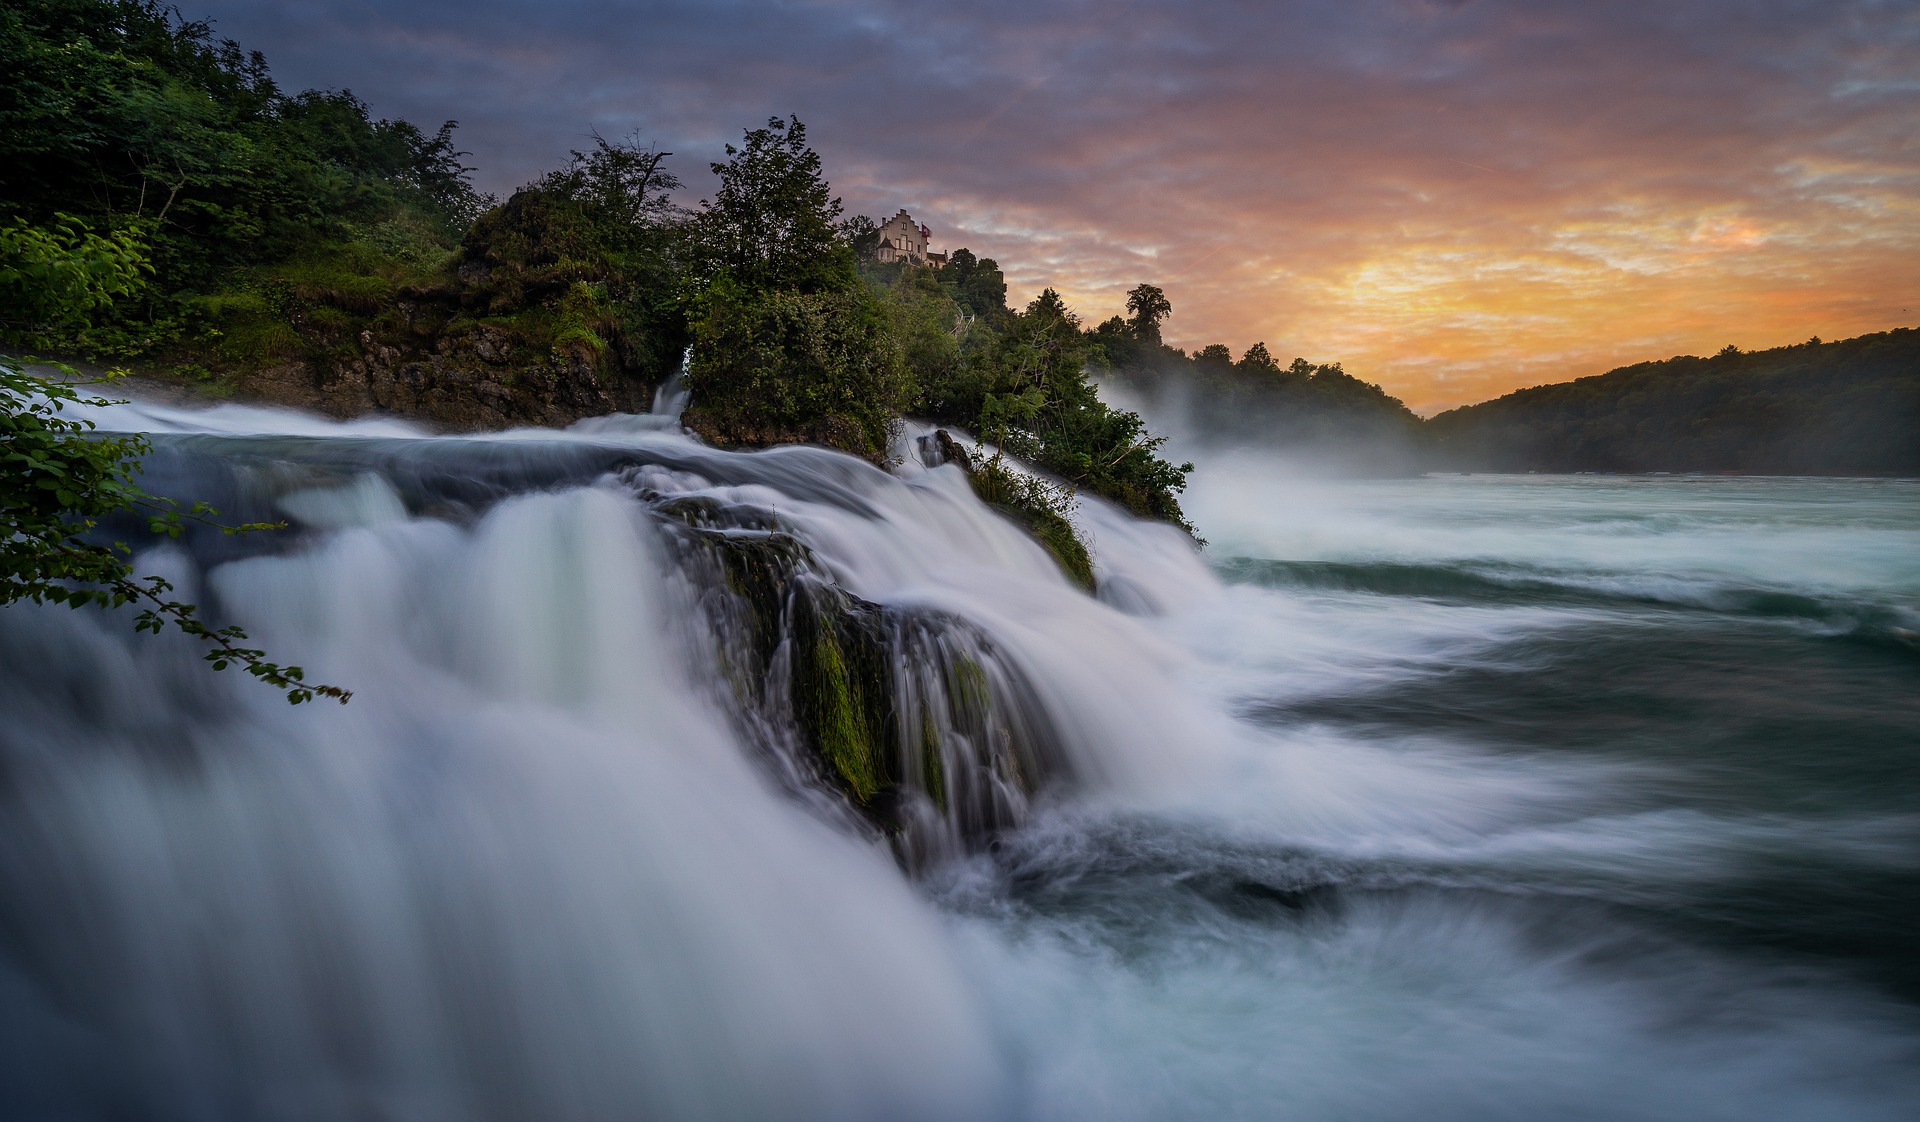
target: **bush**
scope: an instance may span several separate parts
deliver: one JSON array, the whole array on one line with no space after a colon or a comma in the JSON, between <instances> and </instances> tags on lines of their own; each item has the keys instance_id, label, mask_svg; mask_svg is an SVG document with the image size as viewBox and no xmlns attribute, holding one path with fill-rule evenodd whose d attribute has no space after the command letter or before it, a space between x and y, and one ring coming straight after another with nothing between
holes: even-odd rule
<instances>
[{"instance_id":1,"label":"bush","mask_svg":"<svg viewBox=\"0 0 1920 1122\"><path fill-rule=\"evenodd\" d=\"M696 310L689 378L692 402L683 420L690 428L718 444L755 445L800 441L834 447L883 464L895 421L911 398L911 380L899 345L889 332L872 296L861 287L813 293L750 290L723 276L707 291Z\"/></svg>"}]
</instances>

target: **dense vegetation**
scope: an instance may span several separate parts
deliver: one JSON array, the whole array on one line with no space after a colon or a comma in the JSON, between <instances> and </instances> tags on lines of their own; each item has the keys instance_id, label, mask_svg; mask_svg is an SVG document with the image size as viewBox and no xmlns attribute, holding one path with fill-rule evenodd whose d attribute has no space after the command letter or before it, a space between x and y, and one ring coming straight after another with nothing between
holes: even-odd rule
<instances>
[{"instance_id":1,"label":"dense vegetation","mask_svg":"<svg viewBox=\"0 0 1920 1122\"><path fill-rule=\"evenodd\" d=\"M1426 424L1433 465L1454 469L1509 471L1735 471L1776 474L1920 475L1920 330L1900 329L1831 343L1814 339L1802 344L1748 353L1729 347L1711 358L1686 357L1643 363L1562 384L1535 387L1438 415Z\"/></svg>"},{"instance_id":2,"label":"dense vegetation","mask_svg":"<svg viewBox=\"0 0 1920 1122\"><path fill-rule=\"evenodd\" d=\"M1056 477L1042 482L1010 470L996 454L975 467L976 484L1046 538L1059 536L1078 489L1109 496L1141 513L1178 522L1183 472L1160 460L1140 418L1102 405L1084 374L1098 352L1051 291L1019 313L1007 308L998 266L959 250L951 270L875 266L871 220L843 217L799 120L771 120L711 165L717 187L695 210L677 206L669 153L604 139L500 203L473 190L449 121L430 134L402 121L377 120L349 91L283 93L260 58L152 0L26 0L1 11L0 212L14 247L89 242L138 256L148 281L58 323L15 301L0 308L0 341L17 349L132 360L150 372L198 382L204 389L349 414L379 409L464 428L563 423L601 412L643 409L690 352L688 426L715 442L748 447L796 439L829 444L882 463L903 413L966 427ZM0 268L31 270L33 256L10 249Z\"/></svg>"},{"instance_id":3,"label":"dense vegetation","mask_svg":"<svg viewBox=\"0 0 1920 1122\"><path fill-rule=\"evenodd\" d=\"M22 321L9 309L5 325L14 340L100 353L137 354L206 331L235 300L271 301L275 284L353 256L414 263L446 251L481 207L452 143L453 121L430 135L405 122L371 119L365 105L346 92L282 93L259 55L213 38L205 24L184 22L154 0L23 0L0 9L0 208L8 220L45 230L91 231L110 238L135 239L146 248L153 275L140 294L57 330Z\"/></svg>"}]
</instances>

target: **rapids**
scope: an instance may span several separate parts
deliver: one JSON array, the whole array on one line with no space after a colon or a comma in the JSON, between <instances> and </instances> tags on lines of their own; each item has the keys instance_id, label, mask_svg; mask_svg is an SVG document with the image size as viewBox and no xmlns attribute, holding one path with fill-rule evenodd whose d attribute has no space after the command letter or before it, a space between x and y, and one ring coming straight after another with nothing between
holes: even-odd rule
<instances>
[{"instance_id":1,"label":"rapids","mask_svg":"<svg viewBox=\"0 0 1920 1122\"><path fill-rule=\"evenodd\" d=\"M722 453L680 436L664 414L484 436L434 436L388 420L339 424L277 410L126 404L96 414L104 428L154 433L149 488L212 501L229 519L286 518L288 531L150 546L140 560L283 660L355 691L352 704L293 706L239 674L209 674L186 637L144 637L105 614L14 606L0 618L0 1117L74 1119L1163 1119L1910 1118L1920 1111L1920 637L1920 489L1912 481L1523 478L1297 481L1250 454L1205 460L1187 504L1210 547L1083 497L1101 594L1089 598L909 436L894 474L818 448ZM793 687L828 627L885 662L865 697L900 783L864 804L811 747ZM823 605L815 615L758 612L743 557L772 558L778 594Z\"/></svg>"}]
</instances>

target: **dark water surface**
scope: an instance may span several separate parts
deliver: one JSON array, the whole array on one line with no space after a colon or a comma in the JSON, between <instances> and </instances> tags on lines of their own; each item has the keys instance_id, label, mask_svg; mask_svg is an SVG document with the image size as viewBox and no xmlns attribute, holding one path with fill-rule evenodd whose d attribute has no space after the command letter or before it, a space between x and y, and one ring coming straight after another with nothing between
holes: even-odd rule
<instances>
[{"instance_id":1,"label":"dark water surface","mask_svg":"<svg viewBox=\"0 0 1920 1122\"><path fill-rule=\"evenodd\" d=\"M1047 1030L1088 1041L1081 1059L1158 1105L1106 1104L1130 1116L1359 1117L1898 1117L1915 1111L1920 999L1920 485L1912 481L1455 477L1345 483L1291 480L1248 456L1204 465L1190 503L1225 591L1162 625L1198 658L1186 675L1249 731L1241 768L1184 816L1070 817L1013 842L960 898L1099 970L1085 984L1106 994ZM1215 1065L1250 1094L1212 1096L1188 1078ZM1167 1067L1134 1067L1143 1052Z\"/></svg>"},{"instance_id":2,"label":"dark water surface","mask_svg":"<svg viewBox=\"0 0 1920 1122\"><path fill-rule=\"evenodd\" d=\"M161 433L153 483L296 525L270 546L192 539L141 559L246 626L272 651L357 690L352 706L292 708L247 682L207 674L184 639L147 640L88 613L8 608L0 629L0 1117L61 1119L1914 1119L1920 1107L1920 485L1910 481L1465 477L1307 483L1247 455L1205 461L1187 503L1210 548L1085 501L1103 598L1079 594L1028 540L979 504L955 470L907 463L896 478L817 449L747 456L701 448L652 419L615 419L570 431L459 439L233 407L199 415L136 407L105 419ZM774 778L744 732L698 574L675 563L656 508L661 495L762 517L806 545L842 587L870 602L961 618L1023 675L1072 772L991 847L907 877L885 849Z\"/></svg>"}]
</instances>

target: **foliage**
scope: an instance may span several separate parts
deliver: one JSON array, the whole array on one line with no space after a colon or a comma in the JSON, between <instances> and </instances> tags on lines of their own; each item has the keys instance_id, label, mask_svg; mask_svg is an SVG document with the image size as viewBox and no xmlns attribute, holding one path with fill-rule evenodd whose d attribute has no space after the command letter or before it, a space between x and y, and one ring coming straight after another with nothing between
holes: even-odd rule
<instances>
[{"instance_id":1,"label":"foliage","mask_svg":"<svg viewBox=\"0 0 1920 1122\"><path fill-rule=\"evenodd\" d=\"M46 231L84 227L109 240L131 231L148 246L154 277L138 299L124 299L90 317L82 333L49 328L34 342L8 327L8 341L95 354L138 354L192 335L201 323L200 301L245 283L244 272L347 242L417 243L424 235L445 249L486 202L471 187L452 138L453 121L430 135L403 121L374 120L363 103L345 91L284 95L273 83L262 60L154 0L21 0L0 10L0 67L9 77L0 93L0 217Z\"/></svg>"},{"instance_id":2,"label":"foliage","mask_svg":"<svg viewBox=\"0 0 1920 1122\"><path fill-rule=\"evenodd\" d=\"M1128 293L1126 306L1130 316L1128 327L1135 338L1147 344L1159 344L1161 340L1160 323L1173 313L1172 305L1160 288L1146 283L1137 286Z\"/></svg>"},{"instance_id":3,"label":"foliage","mask_svg":"<svg viewBox=\"0 0 1920 1122\"><path fill-rule=\"evenodd\" d=\"M510 319L519 335L557 350L576 351L583 342L617 377L655 387L676 371L688 339L684 229L686 216L671 200L680 182L662 166L667 153L629 141L615 143L596 136L592 152L573 152L567 165L542 177L478 219L467 232L446 276L429 290L459 308L478 306L489 316ZM462 326L457 313L449 329Z\"/></svg>"},{"instance_id":4,"label":"foliage","mask_svg":"<svg viewBox=\"0 0 1920 1122\"><path fill-rule=\"evenodd\" d=\"M977 258L964 246L950 254L948 266L938 272L940 283L951 290L952 299L967 317L984 318L994 327L1003 324L1010 314L1006 305L1007 284L999 266L993 258Z\"/></svg>"},{"instance_id":5,"label":"foliage","mask_svg":"<svg viewBox=\"0 0 1920 1122\"><path fill-rule=\"evenodd\" d=\"M1183 489L1191 464L1175 467L1155 455L1164 439L1148 434L1144 421L1135 413L1116 410L1102 402L1086 376L1091 351L1075 317L1052 289L1046 289L1028 305L999 343L995 387L983 403L978 426L983 435L1071 484L1111 498L1141 515L1168 520L1189 530L1174 495Z\"/></svg>"},{"instance_id":6,"label":"foliage","mask_svg":"<svg viewBox=\"0 0 1920 1122\"><path fill-rule=\"evenodd\" d=\"M841 221L838 226L838 238L853 254L857 263L861 265L874 265L880 240L879 226L869 216L855 215Z\"/></svg>"},{"instance_id":7,"label":"foliage","mask_svg":"<svg viewBox=\"0 0 1920 1122\"><path fill-rule=\"evenodd\" d=\"M823 176L820 158L806 143L806 127L796 116L784 121L772 117L764 128L745 131L743 146L726 145L727 160L709 165L720 181L711 201L704 200L694 229L707 278L728 274L738 282L760 288L811 291L845 286L852 281L852 254L841 241L838 220L843 208Z\"/></svg>"},{"instance_id":8,"label":"foliage","mask_svg":"<svg viewBox=\"0 0 1920 1122\"><path fill-rule=\"evenodd\" d=\"M89 317L112 306L114 300L140 294L153 270L143 244L132 228L96 234L84 220L59 212L49 228L36 228L17 221L0 228L0 328L28 345L43 344L48 336L83 336Z\"/></svg>"},{"instance_id":9,"label":"foliage","mask_svg":"<svg viewBox=\"0 0 1920 1122\"><path fill-rule=\"evenodd\" d=\"M1094 587L1092 559L1070 521L1078 502L1070 490L1012 469L998 453L968 471L970 484L978 497L1026 529L1073 581L1091 592Z\"/></svg>"},{"instance_id":10,"label":"foliage","mask_svg":"<svg viewBox=\"0 0 1920 1122\"><path fill-rule=\"evenodd\" d=\"M241 646L248 636L238 627L211 628L198 618L195 606L168 598L172 587L160 577L135 578L129 548L122 542L102 542L96 532L104 518L129 513L144 515L151 533L177 538L186 518L215 526L213 509L196 503L183 514L172 502L149 494L132 481L149 446L139 436L93 436L94 423L62 415L69 405L106 405L105 399L81 396L73 383L36 378L14 360L0 360L0 605L26 600L76 607L142 605L135 628L158 633L168 622L211 645L205 656L217 671L237 663L299 704L321 694L345 702L351 694L335 686L305 682L303 668L270 663L262 650ZM0 230L0 316L25 337L79 325L120 298L138 294L151 270L145 246L127 229L101 236L63 215L54 229L36 229L16 222ZM272 528L263 524L221 528L232 533ZM58 370L70 380L77 376L70 366Z\"/></svg>"},{"instance_id":11,"label":"foliage","mask_svg":"<svg viewBox=\"0 0 1920 1122\"><path fill-rule=\"evenodd\" d=\"M213 524L214 510L197 502L183 513L171 501L152 496L131 481L149 444L138 436L105 438L92 435L93 422L62 416L67 405L109 405L104 399L80 396L74 385L37 378L10 361L0 361L0 606L24 600L74 607L139 605L135 629L158 634L169 623L210 645L204 656L216 671L235 665L280 690L296 705L322 695L345 703L352 694L339 687L306 681L303 668L270 662L262 650L242 646L248 635L238 626L211 627L198 617L196 606L170 598L173 586L158 576L135 577L126 543L101 541L96 532L103 518L124 513L144 515L150 533L177 538L186 519ZM221 528L230 533L278 528L265 523Z\"/></svg>"},{"instance_id":12,"label":"foliage","mask_svg":"<svg viewBox=\"0 0 1920 1122\"><path fill-rule=\"evenodd\" d=\"M637 240L646 245L651 234L680 215L670 196L682 183L662 168L662 161L672 153L639 144L633 137L621 142L609 142L595 132L592 152L572 151L567 166L542 176L535 184L541 190L572 200L591 224L598 242L617 246Z\"/></svg>"},{"instance_id":13,"label":"foliage","mask_svg":"<svg viewBox=\"0 0 1920 1122\"><path fill-rule=\"evenodd\" d=\"M882 266L866 270L867 281L881 292L891 334L900 341L918 394L911 411L932 420L959 425L1062 480L1069 491L1084 489L1116 501L1143 516L1167 519L1187 529L1176 497L1191 466L1176 468L1156 456L1162 441L1149 435L1141 417L1103 404L1086 374L1098 352L1083 334L1078 319L1054 290L1047 289L1018 314L1005 307L1005 280L996 263L962 248L951 253L947 267ZM1036 517L1049 511L1046 503L1031 504Z\"/></svg>"},{"instance_id":14,"label":"foliage","mask_svg":"<svg viewBox=\"0 0 1920 1122\"><path fill-rule=\"evenodd\" d=\"M1435 464L1458 469L1524 471L1734 471L1786 474L1920 475L1920 330L1901 329L1827 344L1818 340L1752 353L1728 346L1710 358L1683 356L1625 367L1592 377L1517 391L1495 400L1439 414L1426 424Z\"/></svg>"},{"instance_id":15,"label":"foliage","mask_svg":"<svg viewBox=\"0 0 1920 1122\"><path fill-rule=\"evenodd\" d=\"M894 423L911 398L910 374L873 296L861 286L822 292L754 289L724 275L703 294L694 320L689 380L692 402L684 418L689 427L721 443L758 445L794 441L821 442L882 463Z\"/></svg>"}]
</instances>

